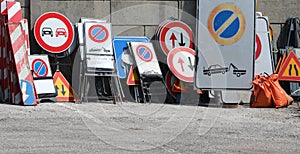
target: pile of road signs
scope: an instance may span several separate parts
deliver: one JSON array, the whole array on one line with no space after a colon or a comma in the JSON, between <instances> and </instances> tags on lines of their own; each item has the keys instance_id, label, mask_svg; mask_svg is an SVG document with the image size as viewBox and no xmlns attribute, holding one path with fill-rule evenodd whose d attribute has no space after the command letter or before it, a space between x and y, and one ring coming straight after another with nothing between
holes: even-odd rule
<instances>
[{"instance_id":1,"label":"pile of road signs","mask_svg":"<svg viewBox=\"0 0 300 154\"><path fill-rule=\"evenodd\" d=\"M39 17L36 21L34 27L34 35L37 42L43 50L47 51L49 55L53 55L58 58L61 53L67 52L74 43L75 34L73 26L69 19L62 14L55 12L46 12ZM61 102L74 102L78 100L75 93L63 75L59 70L56 71L52 80L52 75L47 56L37 55L39 56L33 56L32 61L32 68L35 78L35 82L38 86L38 94L45 97L45 99L52 98L54 93L56 97L56 101ZM59 64L56 58L57 65L57 70L59 65ZM47 89L44 88L47 83Z\"/></svg>"},{"instance_id":2,"label":"pile of road signs","mask_svg":"<svg viewBox=\"0 0 300 154\"><path fill-rule=\"evenodd\" d=\"M174 99L177 99L177 95L183 92L187 92L187 87L194 85L185 83L194 83L194 74L195 66L194 68L195 56L194 43L193 36L193 32L191 28L187 24L183 22L173 18L169 18L161 23L158 27L155 34L156 42L155 46L157 51L158 58L161 62L160 65L165 65L168 67L163 67L163 73L168 92ZM194 92L195 96L198 97L197 92ZM188 92L190 94L192 92ZM175 102L179 102L178 100Z\"/></svg>"},{"instance_id":3,"label":"pile of road signs","mask_svg":"<svg viewBox=\"0 0 300 154\"><path fill-rule=\"evenodd\" d=\"M22 26L22 22L26 21L22 19L22 13L21 6L19 2L10 1L6 0L1 0L1 55L1 82L2 97L2 101L8 103L26 105L35 105L38 103L32 76L29 65L28 60L28 55L29 47L26 41L25 31L29 32L28 31L27 26Z\"/></svg>"},{"instance_id":4,"label":"pile of road signs","mask_svg":"<svg viewBox=\"0 0 300 154\"><path fill-rule=\"evenodd\" d=\"M129 49L128 43L133 42L148 42L151 40L147 37L143 36L137 37L136 35L135 37L131 36L115 36L113 39L113 45L114 53L116 61L116 67L122 88L127 101L137 102L141 102L138 100L143 96L139 96L141 95L140 80L138 72L136 66L134 66L134 62L133 61L134 59Z\"/></svg>"}]
</instances>

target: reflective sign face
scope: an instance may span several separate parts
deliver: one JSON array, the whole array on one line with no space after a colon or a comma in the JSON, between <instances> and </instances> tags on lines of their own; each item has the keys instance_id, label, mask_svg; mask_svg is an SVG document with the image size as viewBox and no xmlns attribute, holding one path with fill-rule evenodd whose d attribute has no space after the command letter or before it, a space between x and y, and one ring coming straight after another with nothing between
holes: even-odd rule
<instances>
[{"instance_id":1,"label":"reflective sign face","mask_svg":"<svg viewBox=\"0 0 300 154\"><path fill-rule=\"evenodd\" d=\"M49 12L40 16L37 20L35 24L34 31L34 33L36 40L41 47L45 50L52 53L59 53L64 51L68 49L71 45L73 41L74 37L74 31L73 26L69 20L63 15L59 13L55 12Z\"/></svg>"},{"instance_id":2,"label":"reflective sign face","mask_svg":"<svg viewBox=\"0 0 300 154\"><path fill-rule=\"evenodd\" d=\"M197 88L202 89L242 89L247 90L252 88L250 83L253 81L254 74L255 42L255 0L215 0L211 1L203 0L199 0L198 12L197 35L197 57L195 77L195 84Z\"/></svg>"},{"instance_id":3,"label":"reflective sign face","mask_svg":"<svg viewBox=\"0 0 300 154\"><path fill-rule=\"evenodd\" d=\"M218 6L212 10L209 16L207 26L208 24L208 29L210 33L216 41L217 42L224 45L227 44L231 44L236 42L241 38L244 33L245 29L245 21L243 13L240 11L238 7L233 4L229 4L225 3L227 4L222 4Z\"/></svg>"},{"instance_id":4,"label":"reflective sign face","mask_svg":"<svg viewBox=\"0 0 300 154\"><path fill-rule=\"evenodd\" d=\"M113 55L112 45L111 30L111 23L105 23L87 22L84 24L85 30L85 38L86 52L89 54L98 54L109 55Z\"/></svg>"}]
</instances>

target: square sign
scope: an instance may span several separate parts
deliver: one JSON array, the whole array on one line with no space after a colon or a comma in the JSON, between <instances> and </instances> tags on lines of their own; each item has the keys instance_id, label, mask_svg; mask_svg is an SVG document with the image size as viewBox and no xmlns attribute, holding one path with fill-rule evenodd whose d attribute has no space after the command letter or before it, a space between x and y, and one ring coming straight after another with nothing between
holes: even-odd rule
<instances>
[{"instance_id":1,"label":"square sign","mask_svg":"<svg viewBox=\"0 0 300 154\"><path fill-rule=\"evenodd\" d=\"M48 57L48 55L29 55L28 58L30 66L30 70L31 69L33 73L33 77L36 78L52 78L52 74L50 65Z\"/></svg>"},{"instance_id":2,"label":"square sign","mask_svg":"<svg viewBox=\"0 0 300 154\"><path fill-rule=\"evenodd\" d=\"M85 30L85 40L86 50L86 54L98 54L113 55L112 45L111 28L111 23L87 22L86 22L84 26Z\"/></svg>"},{"instance_id":3,"label":"square sign","mask_svg":"<svg viewBox=\"0 0 300 154\"><path fill-rule=\"evenodd\" d=\"M161 72L159 64L153 47L152 43L148 42L131 42L127 44L129 44L130 50L134 58L140 74L141 76L145 75L145 76L149 75L162 76L162 72Z\"/></svg>"},{"instance_id":4,"label":"square sign","mask_svg":"<svg viewBox=\"0 0 300 154\"><path fill-rule=\"evenodd\" d=\"M217 89L248 90L252 88L251 83L253 81L254 73L254 62L255 40L255 0L213 0L209 1L205 0L198 0L198 6L197 41L196 43L198 48L197 55L195 78L195 86L199 89Z\"/></svg>"}]
</instances>

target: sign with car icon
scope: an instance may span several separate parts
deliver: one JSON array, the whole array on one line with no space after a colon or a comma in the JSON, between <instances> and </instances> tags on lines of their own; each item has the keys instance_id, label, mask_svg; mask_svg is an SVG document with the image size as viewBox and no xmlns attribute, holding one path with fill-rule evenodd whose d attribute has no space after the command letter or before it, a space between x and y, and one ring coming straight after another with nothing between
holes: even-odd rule
<instances>
[{"instance_id":1,"label":"sign with car icon","mask_svg":"<svg viewBox=\"0 0 300 154\"><path fill-rule=\"evenodd\" d=\"M43 27L42 30L42 36L44 37L46 35L51 35L49 36L53 37L53 32L51 28L49 27Z\"/></svg>"},{"instance_id":2,"label":"sign with car icon","mask_svg":"<svg viewBox=\"0 0 300 154\"><path fill-rule=\"evenodd\" d=\"M230 71L232 67L233 71L231 72L238 77L242 76L240 75L244 75L246 74L246 70L242 70L237 68L236 66L231 63L230 63L229 67L222 67L222 66L218 64L210 65L206 70L204 66L203 68L203 74L206 75L211 76L213 74L224 74L229 71Z\"/></svg>"},{"instance_id":3,"label":"sign with car icon","mask_svg":"<svg viewBox=\"0 0 300 154\"><path fill-rule=\"evenodd\" d=\"M72 23L63 15L59 13L55 12L49 12L40 16L36 21L34 28L34 35L38 44L45 50L51 53L60 53L65 51L70 47L73 42L74 38L74 31Z\"/></svg>"}]
</instances>

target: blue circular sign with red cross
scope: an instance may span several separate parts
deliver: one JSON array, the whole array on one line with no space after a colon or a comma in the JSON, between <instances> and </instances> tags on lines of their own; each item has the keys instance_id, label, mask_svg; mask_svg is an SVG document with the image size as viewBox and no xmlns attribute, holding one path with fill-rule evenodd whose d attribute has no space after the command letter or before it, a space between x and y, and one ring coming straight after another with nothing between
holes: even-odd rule
<instances>
[{"instance_id":1,"label":"blue circular sign with red cross","mask_svg":"<svg viewBox=\"0 0 300 154\"><path fill-rule=\"evenodd\" d=\"M45 61L41 59L35 59L32 63L32 68L34 75L35 75L39 78L46 77L48 73L48 69L47 65Z\"/></svg>"},{"instance_id":2,"label":"blue circular sign with red cross","mask_svg":"<svg viewBox=\"0 0 300 154\"><path fill-rule=\"evenodd\" d=\"M218 43L223 45L232 44L236 42L241 38L244 33L246 24L244 16L237 6L233 4L221 4L212 10L208 18L208 29L211 35Z\"/></svg>"},{"instance_id":3,"label":"blue circular sign with red cross","mask_svg":"<svg viewBox=\"0 0 300 154\"><path fill-rule=\"evenodd\" d=\"M138 47L137 45L136 51L136 55L143 61L148 62L152 61L153 57L153 53L152 53L151 49L144 45L139 45Z\"/></svg>"},{"instance_id":4,"label":"blue circular sign with red cross","mask_svg":"<svg viewBox=\"0 0 300 154\"><path fill-rule=\"evenodd\" d=\"M109 36L109 33L107 29L102 25L94 25L90 27L88 33L89 36L92 41L99 43L101 43L107 40Z\"/></svg>"}]
</instances>

